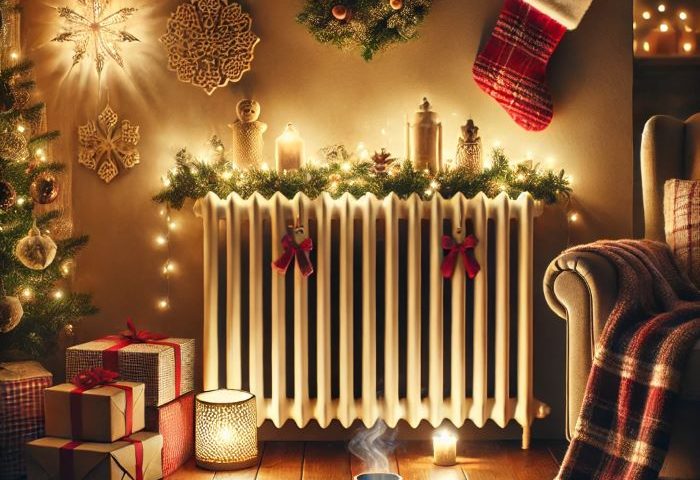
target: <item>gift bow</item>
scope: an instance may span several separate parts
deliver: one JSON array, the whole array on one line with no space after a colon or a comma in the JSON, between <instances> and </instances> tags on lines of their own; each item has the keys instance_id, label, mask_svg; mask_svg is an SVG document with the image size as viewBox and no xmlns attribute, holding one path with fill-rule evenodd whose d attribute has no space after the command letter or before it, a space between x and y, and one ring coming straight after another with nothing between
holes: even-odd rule
<instances>
[{"instance_id":1,"label":"gift bow","mask_svg":"<svg viewBox=\"0 0 700 480\"><path fill-rule=\"evenodd\" d=\"M167 336L159 333L156 333L145 330L137 330L132 319L128 319L127 324L128 330L122 331L120 335L125 339L129 340L133 343L146 343L150 341L154 341L161 340L167 338Z\"/></svg>"},{"instance_id":2,"label":"gift bow","mask_svg":"<svg viewBox=\"0 0 700 480\"><path fill-rule=\"evenodd\" d=\"M313 274L314 270L310 258L309 254L313 249L313 243L311 239L307 237L298 245L290 234L286 234L281 241L284 251L281 257L276 260L272 263L272 267L281 274L286 274L289 266L296 256L297 263L303 276L307 277Z\"/></svg>"},{"instance_id":3,"label":"gift bow","mask_svg":"<svg viewBox=\"0 0 700 480\"><path fill-rule=\"evenodd\" d=\"M116 372L99 367L96 367L91 369L83 371L74 376L71 381L72 384L83 389L91 389L97 387L114 383L119 376L120 375Z\"/></svg>"},{"instance_id":4,"label":"gift bow","mask_svg":"<svg viewBox=\"0 0 700 480\"><path fill-rule=\"evenodd\" d=\"M474 278L480 270L480 266L475 257L473 251L478 244L478 240L475 236L469 235L460 245L450 236L444 235L442 239L442 248L449 251L445 257L441 268L442 274L444 278L451 278L453 274L460 254L462 255L464 267L470 279Z\"/></svg>"}]
</instances>

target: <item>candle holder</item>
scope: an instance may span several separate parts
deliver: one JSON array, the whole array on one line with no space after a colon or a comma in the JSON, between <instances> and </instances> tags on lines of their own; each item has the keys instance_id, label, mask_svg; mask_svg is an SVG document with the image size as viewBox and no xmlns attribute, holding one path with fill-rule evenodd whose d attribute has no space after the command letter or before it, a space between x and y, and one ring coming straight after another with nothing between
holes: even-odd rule
<instances>
[{"instance_id":1,"label":"candle holder","mask_svg":"<svg viewBox=\"0 0 700 480\"><path fill-rule=\"evenodd\" d=\"M444 431L437 433L433 438L433 463L438 466L452 466L456 464L456 453L457 435Z\"/></svg>"},{"instance_id":2,"label":"candle holder","mask_svg":"<svg viewBox=\"0 0 700 480\"><path fill-rule=\"evenodd\" d=\"M198 394L196 398L195 413L196 426L195 431L195 452L196 462L199 467L211 470L233 470L249 467L257 464L258 451L257 436L257 421L255 396L247 392L235 390L216 390Z\"/></svg>"}]
</instances>

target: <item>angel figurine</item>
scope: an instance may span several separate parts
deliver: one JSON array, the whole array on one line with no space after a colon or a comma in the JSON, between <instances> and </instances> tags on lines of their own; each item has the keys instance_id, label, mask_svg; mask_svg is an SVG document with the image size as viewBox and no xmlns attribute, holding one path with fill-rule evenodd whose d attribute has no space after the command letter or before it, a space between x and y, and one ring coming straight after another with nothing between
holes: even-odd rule
<instances>
[{"instance_id":1,"label":"angel figurine","mask_svg":"<svg viewBox=\"0 0 700 480\"><path fill-rule=\"evenodd\" d=\"M228 125L232 129L233 137L232 149L234 162L241 168L256 167L260 166L264 162L263 153L263 145L264 147L263 135L267 130L267 124L259 121L260 113L260 105L256 100L245 99L238 102L236 109L238 119L232 124Z\"/></svg>"},{"instance_id":2,"label":"angel figurine","mask_svg":"<svg viewBox=\"0 0 700 480\"><path fill-rule=\"evenodd\" d=\"M481 172L483 168L482 149L481 139L479 136L479 129L475 124L473 120L469 119L465 125L461 127L462 135L458 142L456 160L458 165L466 168L469 173L475 175Z\"/></svg>"}]
</instances>

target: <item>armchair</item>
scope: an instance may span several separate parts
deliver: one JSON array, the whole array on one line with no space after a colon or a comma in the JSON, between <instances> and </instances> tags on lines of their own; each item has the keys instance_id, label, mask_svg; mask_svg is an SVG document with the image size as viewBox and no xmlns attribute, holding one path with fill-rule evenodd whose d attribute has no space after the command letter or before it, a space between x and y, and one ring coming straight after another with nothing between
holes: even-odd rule
<instances>
[{"instance_id":1,"label":"armchair","mask_svg":"<svg viewBox=\"0 0 700 480\"><path fill-rule=\"evenodd\" d=\"M605 258L589 253L563 253L550 264L544 277L544 294L551 309L567 323L566 404L566 436L570 440L579 414L596 344L617 298L617 279L614 267ZM666 116L655 116L646 123L642 139L641 158L645 232L645 238L664 241L663 194L665 180L673 178L700 178L700 114L696 114L685 122ZM700 341L693 349L683 376L681 395L672 432L670 448L661 473L662 478L689 479L700 479Z\"/></svg>"}]
</instances>

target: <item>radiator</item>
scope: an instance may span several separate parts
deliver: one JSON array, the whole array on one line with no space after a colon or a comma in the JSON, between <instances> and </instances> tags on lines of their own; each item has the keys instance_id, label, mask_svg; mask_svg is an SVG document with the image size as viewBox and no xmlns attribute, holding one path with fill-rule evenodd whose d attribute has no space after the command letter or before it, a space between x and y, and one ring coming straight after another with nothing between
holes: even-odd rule
<instances>
[{"instance_id":1,"label":"radiator","mask_svg":"<svg viewBox=\"0 0 700 480\"><path fill-rule=\"evenodd\" d=\"M513 201L503 194L492 200L481 194L469 199L460 194L448 199L437 196L426 202L415 195L404 201L393 194L381 200L369 194L358 199L346 194L336 200L326 193L312 201L300 193L290 200L278 193L268 200L257 194L245 200L234 193L223 201L211 192L196 205L204 226L204 389L230 388L250 390L257 397L258 421L271 420L277 427L292 419L300 427L315 419L323 428L336 418L345 428L358 419L369 427L379 418L394 427L402 419L414 427L424 420L436 427L446 419L459 427L469 420L481 428L489 418L502 428L513 418L523 427L523 448L529 447L531 422L548 414L549 408L533 396L533 222L538 207L528 193ZM281 238L297 217L313 235L315 279L304 278L295 267L292 280L271 272L270 259L281 255ZM440 276L442 234L454 234L462 224L480 240L474 253L482 271L471 281L460 267L449 281ZM310 322L310 306L316 321Z\"/></svg>"}]
</instances>

